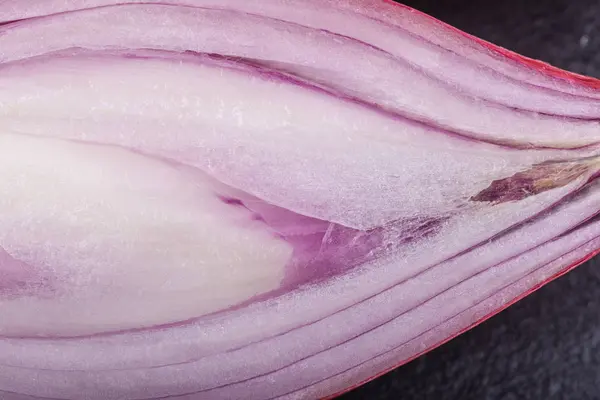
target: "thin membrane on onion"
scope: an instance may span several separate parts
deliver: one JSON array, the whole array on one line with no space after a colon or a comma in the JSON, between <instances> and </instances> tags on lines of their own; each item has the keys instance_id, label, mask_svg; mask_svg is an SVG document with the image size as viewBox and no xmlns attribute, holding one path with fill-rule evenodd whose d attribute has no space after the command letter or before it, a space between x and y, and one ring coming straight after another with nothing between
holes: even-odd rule
<instances>
[{"instance_id":1,"label":"thin membrane on onion","mask_svg":"<svg viewBox=\"0 0 600 400\"><path fill-rule=\"evenodd\" d=\"M376 0L27 0L0 0L0 398L9 400L312 399L331 397L412 359L463 332L598 253L600 243L600 83L515 54L468 35L403 5Z\"/></svg>"}]
</instances>

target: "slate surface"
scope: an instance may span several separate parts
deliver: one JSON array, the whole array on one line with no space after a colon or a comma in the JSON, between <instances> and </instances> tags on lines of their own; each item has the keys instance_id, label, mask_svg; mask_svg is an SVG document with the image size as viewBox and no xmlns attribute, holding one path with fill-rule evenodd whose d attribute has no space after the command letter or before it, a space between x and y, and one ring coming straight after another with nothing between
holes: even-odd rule
<instances>
[{"instance_id":1,"label":"slate surface","mask_svg":"<svg viewBox=\"0 0 600 400\"><path fill-rule=\"evenodd\" d=\"M600 399L600 259L597 258L549 285L485 323L436 350L344 396L342 400L532 400L569 400ZM600 0L405 0L404 3L426 12L459 28L502 46L572 71L600 77Z\"/></svg>"}]
</instances>

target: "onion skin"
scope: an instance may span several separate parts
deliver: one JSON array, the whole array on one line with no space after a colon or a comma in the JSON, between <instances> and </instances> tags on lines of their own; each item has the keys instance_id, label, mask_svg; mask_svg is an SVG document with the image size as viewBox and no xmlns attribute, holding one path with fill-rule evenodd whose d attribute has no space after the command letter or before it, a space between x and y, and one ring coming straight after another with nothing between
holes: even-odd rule
<instances>
[{"instance_id":1,"label":"onion skin","mask_svg":"<svg viewBox=\"0 0 600 400\"><path fill-rule=\"evenodd\" d=\"M31 0L25 3L0 0L0 396L4 399L311 399L332 397L412 359L451 339L595 255L600 247L600 196L597 178L600 170L600 83L515 54L461 32L415 10L391 2L310 0L169 0L165 1Z\"/></svg>"}]
</instances>

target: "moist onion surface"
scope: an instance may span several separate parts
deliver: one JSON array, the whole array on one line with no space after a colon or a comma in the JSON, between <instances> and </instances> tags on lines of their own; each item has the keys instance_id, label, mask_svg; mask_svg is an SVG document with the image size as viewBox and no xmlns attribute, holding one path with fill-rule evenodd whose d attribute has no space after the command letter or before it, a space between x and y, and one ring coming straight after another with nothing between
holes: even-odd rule
<instances>
[{"instance_id":1,"label":"moist onion surface","mask_svg":"<svg viewBox=\"0 0 600 400\"><path fill-rule=\"evenodd\" d=\"M161 1L33 0L0 2L0 397L7 399L314 399L336 395L443 343L594 255L600 246L600 186L600 83L516 55L463 33L410 8L388 2L359 0L165 0Z\"/></svg>"}]
</instances>

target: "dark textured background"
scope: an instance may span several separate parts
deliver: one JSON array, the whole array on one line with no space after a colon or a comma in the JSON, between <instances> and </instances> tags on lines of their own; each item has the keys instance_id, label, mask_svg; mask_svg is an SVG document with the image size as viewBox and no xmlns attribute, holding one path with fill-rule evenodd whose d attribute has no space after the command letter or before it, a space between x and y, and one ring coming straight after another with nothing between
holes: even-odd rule
<instances>
[{"instance_id":1,"label":"dark textured background","mask_svg":"<svg viewBox=\"0 0 600 400\"><path fill-rule=\"evenodd\" d=\"M600 399L600 259L597 258L547 286L478 327L428 354L344 396L341 400L431 400L567 400ZM580 73L600 77L600 0L407 0L403 3L428 13L463 30L520 53Z\"/></svg>"}]
</instances>

